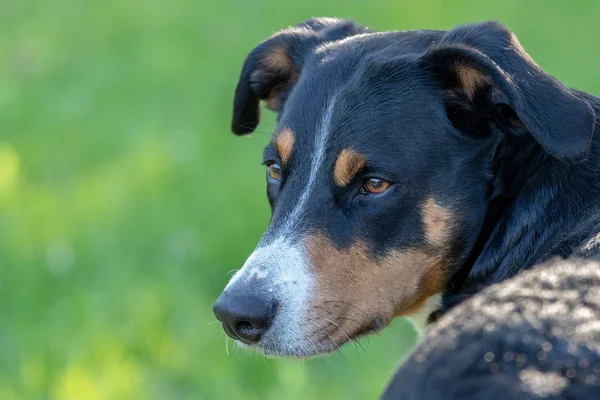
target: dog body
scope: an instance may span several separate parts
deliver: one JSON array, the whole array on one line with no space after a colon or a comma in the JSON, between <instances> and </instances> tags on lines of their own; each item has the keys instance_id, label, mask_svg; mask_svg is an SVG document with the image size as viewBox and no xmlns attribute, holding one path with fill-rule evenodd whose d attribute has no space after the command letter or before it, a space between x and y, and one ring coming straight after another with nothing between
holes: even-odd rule
<instances>
[{"instance_id":1,"label":"dog body","mask_svg":"<svg viewBox=\"0 0 600 400\"><path fill-rule=\"evenodd\" d=\"M592 298L598 289L598 265L591 261L565 261L519 273L554 257L598 258L600 237L600 150L594 133L600 101L588 94L567 88L537 67L510 31L495 22L464 26L448 31L420 31L375 33L346 20L319 18L277 33L253 50L245 62L235 96L232 128L237 135L252 132L259 122L259 100L278 113L278 126L263 155L267 171L267 194L273 211L270 226L255 250L215 304L215 313L230 336L267 354L305 356L330 352L356 337L382 329L396 316L427 315L428 322L439 320L414 355L401 367L385 395L391 398L437 398L435 392L463 378L464 386L444 398L460 398L471 389L481 397L505 386L486 385L482 374L502 373L507 384L518 378L517 369L494 363L510 345L531 359L535 346L541 345L547 360L590 359L570 393L588 393L600 384L594 377L599 348L585 342L598 343L598 303ZM578 304L588 301L583 317L565 321L587 324L584 333L556 327L544 309L555 303L551 298L518 295L535 284L551 286L546 295L564 303L556 312L562 315L579 312ZM523 379L529 382L550 371L559 375L570 369L548 361L542 370L530 370ZM436 373L436 363L462 367ZM453 327L454 341L445 337L441 327ZM532 340L520 340L526 326ZM561 293L571 291L577 296L563 298ZM553 353L543 349L546 342L554 347ZM484 309L490 303L502 313ZM536 275L548 278L537 283Z\"/></svg>"}]
</instances>

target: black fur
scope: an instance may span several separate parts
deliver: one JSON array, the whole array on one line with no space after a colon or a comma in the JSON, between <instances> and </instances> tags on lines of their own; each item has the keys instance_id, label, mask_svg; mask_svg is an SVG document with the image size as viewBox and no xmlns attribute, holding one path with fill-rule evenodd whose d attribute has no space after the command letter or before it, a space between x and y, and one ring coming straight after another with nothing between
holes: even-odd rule
<instances>
[{"instance_id":1,"label":"black fur","mask_svg":"<svg viewBox=\"0 0 600 400\"><path fill-rule=\"evenodd\" d=\"M599 329L583 339L572 324L579 323L569 314L579 306L593 309L585 323L600 322L597 299L587 299L600 288L599 265L593 262L576 261L554 262L523 275L519 273L554 257L597 257L600 227L600 152L598 135L594 136L600 100L594 96L568 88L539 68L520 46L513 34L496 22L468 25L448 31L421 31L374 33L345 20L315 19L281 32L264 42L247 57L236 92L232 128L237 135L252 132L259 120L259 100L275 95L280 98L279 128L290 128L296 135L295 151L279 182L270 182L268 191L273 209L271 228L276 227L296 202L308 177L318 121L335 96L335 112L331 121L330 158L343 148L357 148L375 163L366 167L346 189L334 188L329 170L317 178L318 195L308 200L310 207L297 229L298 235L316 230L325 231L341 249L359 236L376 255L420 244L424 240L419 206L429 195L454 212L451 256L445 272L450 278L439 309L429 319L439 321L421 345L398 372L386 394L386 398L426 399L535 398L519 381L522 368L511 361L501 362L494 372L482 358L490 351L497 360L505 351L525 354L528 365L545 372L567 373L571 360L589 360L587 367L579 366L567 389L553 398L590 398L591 393L598 394L596 364L600 370ZM259 61L273 46L284 46L293 62L293 71L265 71ZM384 196L360 196L360 182L373 174L394 183ZM483 78L472 94L462 84L457 67L473 68ZM566 303L556 319L543 317L539 304ZM545 363L535 362L540 345L548 341L554 346ZM519 295L521 289L547 290L550 299ZM499 311L506 300L519 320L514 322L512 311L490 314L486 308L492 303ZM279 161L271 144L265 151L265 161ZM450 327L458 336L449 339L441 327ZM573 291L575 298L562 296Z\"/></svg>"}]
</instances>

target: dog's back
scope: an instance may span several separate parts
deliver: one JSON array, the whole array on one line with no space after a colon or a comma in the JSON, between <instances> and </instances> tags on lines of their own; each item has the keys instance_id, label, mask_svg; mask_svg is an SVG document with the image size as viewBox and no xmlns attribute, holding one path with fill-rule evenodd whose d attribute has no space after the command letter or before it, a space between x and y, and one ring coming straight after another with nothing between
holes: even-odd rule
<instances>
[{"instance_id":1,"label":"dog's back","mask_svg":"<svg viewBox=\"0 0 600 400\"><path fill-rule=\"evenodd\" d=\"M567 260L556 259L542 264L500 284L492 286L454 308L435 324L412 355L405 361L394 377L384 395L383 399L495 399L499 398L522 399L600 399L600 261L577 258ZM592 237L582 249L597 256L597 244Z\"/></svg>"}]
</instances>

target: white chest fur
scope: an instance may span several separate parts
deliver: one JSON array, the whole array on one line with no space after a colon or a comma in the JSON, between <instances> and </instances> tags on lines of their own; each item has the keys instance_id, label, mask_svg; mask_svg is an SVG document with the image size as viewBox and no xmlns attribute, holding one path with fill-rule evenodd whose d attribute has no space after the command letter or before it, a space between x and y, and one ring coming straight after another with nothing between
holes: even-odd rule
<instances>
[{"instance_id":1,"label":"white chest fur","mask_svg":"<svg viewBox=\"0 0 600 400\"><path fill-rule=\"evenodd\" d=\"M427 331L427 325L426 325L429 315L439 307L441 302L441 294L437 294L428 298L424 303L422 307L415 312L411 314L407 315L407 317L412 323L419 336L422 337Z\"/></svg>"}]
</instances>

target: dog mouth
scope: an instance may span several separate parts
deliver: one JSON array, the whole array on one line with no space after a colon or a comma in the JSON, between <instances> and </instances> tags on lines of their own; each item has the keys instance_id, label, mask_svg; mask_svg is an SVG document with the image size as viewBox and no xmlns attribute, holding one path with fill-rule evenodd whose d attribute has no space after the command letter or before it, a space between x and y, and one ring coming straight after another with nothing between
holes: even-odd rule
<instances>
[{"instance_id":1,"label":"dog mouth","mask_svg":"<svg viewBox=\"0 0 600 400\"><path fill-rule=\"evenodd\" d=\"M302 358L323 356L337 351L347 344L355 341L365 336L376 333L386 327L387 323L382 318L375 318L367 324L350 332L348 326L343 326L337 322L331 320L326 324L314 326L308 331L300 337L293 337L297 335L280 335L274 334L270 331L266 332L259 342L253 344L245 342L226 330L227 334L233 339L240 348L258 352L268 357L281 357Z\"/></svg>"},{"instance_id":2,"label":"dog mouth","mask_svg":"<svg viewBox=\"0 0 600 400\"><path fill-rule=\"evenodd\" d=\"M310 357L334 352L346 343L354 341L358 338L378 331L388 325L393 316L391 299L375 299L362 292L353 297L342 287L324 287L318 283L327 277L317 275L316 263L307 254L306 246L300 243L288 243L283 238L259 244L242 268L232 279L216 301L213 310L228 336L234 339L243 348L252 349L269 356ZM370 285L357 281L355 291Z\"/></svg>"},{"instance_id":3,"label":"dog mouth","mask_svg":"<svg viewBox=\"0 0 600 400\"><path fill-rule=\"evenodd\" d=\"M273 342L260 343L253 345L248 345L238 341L239 346L245 349L257 351L268 357L302 358L302 359L322 356L333 353L343 347L346 342L340 343L317 342L312 340L309 342L288 343L288 344Z\"/></svg>"}]
</instances>

